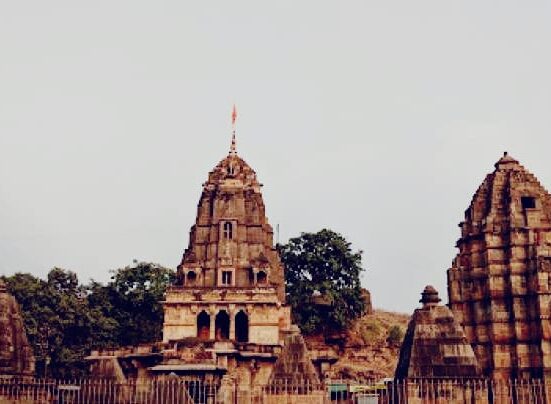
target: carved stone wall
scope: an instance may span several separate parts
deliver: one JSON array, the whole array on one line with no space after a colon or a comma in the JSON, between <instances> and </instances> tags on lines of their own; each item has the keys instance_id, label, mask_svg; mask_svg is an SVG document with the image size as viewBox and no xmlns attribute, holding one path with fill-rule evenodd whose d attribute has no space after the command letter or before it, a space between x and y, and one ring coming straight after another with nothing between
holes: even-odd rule
<instances>
[{"instance_id":1,"label":"carved stone wall","mask_svg":"<svg viewBox=\"0 0 551 404\"><path fill-rule=\"evenodd\" d=\"M463 326L485 375L497 378L534 377L538 378L551 376L551 328L549 319L551 299L551 197L537 179L513 158L506 154L496 163L494 172L489 174L476 192L460 226L461 236L457 243L459 251L448 274L449 306Z\"/></svg>"},{"instance_id":2,"label":"carved stone wall","mask_svg":"<svg viewBox=\"0 0 551 404\"><path fill-rule=\"evenodd\" d=\"M28 342L20 310L15 298L7 291L4 281L0 278L0 375L11 375L16 376L33 375L35 370L35 359L31 348Z\"/></svg>"},{"instance_id":3,"label":"carved stone wall","mask_svg":"<svg viewBox=\"0 0 551 404\"><path fill-rule=\"evenodd\" d=\"M196 222L190 232L189 246L185 251L181 263L178 268L180 285L191 287L272 287L276 289L280 301L284 302L285 296L283 268L278 254L273 245L273 230L266 217L260 184L257 179L256 174L248 164L233 151L225 158L209 173L207 182L203 186L203 190L198 205Z\"/></svg>"},{"instance_id":4,"label":"carved stone wall","mask_svg":"<svg viewBox=\"0 0 551 404\"><path fill-rule=\"evenodd\" d=\"M164 307L165 316L163 334L164 341L195 337L205 340L225 340L258 344L277 345L282 343L281 331L290 326L290 310L285 304L285 288L283 267L278 254L273 245L273 231L266 217L260 184L254 171L237 153L233 141L231 151L209 174L199 201L196 222L190 232L189 244L178 267L178 283L167 291Z\"/></svg>"}]
</instances>

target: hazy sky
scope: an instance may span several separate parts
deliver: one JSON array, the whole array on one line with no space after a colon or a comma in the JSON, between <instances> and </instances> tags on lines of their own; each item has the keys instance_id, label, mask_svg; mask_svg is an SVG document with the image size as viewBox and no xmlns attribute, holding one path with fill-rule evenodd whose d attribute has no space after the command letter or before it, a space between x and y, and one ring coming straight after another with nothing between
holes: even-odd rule
<instances>
[{"instance_id":1,"label":"hazy sky","mask_svg":"<svg viewBox=\"0 0 551 404\"><path fill-rule=\"evenodd\" d=\"M238 1L5 1L0 1L0 275L24 270L43 277L54 265L74 270L82 280L108 280L109 270L130 264L133 259L152 261L175 268L188 241L188 231L194 220L203 181L229 148L231 105L238 103L238 152L259 173L270 223L281 227L280 240L325 227L338 231L364 251L365 285L371 291L375 307L408 312L417 306L423 286L433 283L447 302L446 272L456 252L454 247L463 213L478 185L506 149L551 188L551 3L542 1Z\"/></svg>"}]
</instances>

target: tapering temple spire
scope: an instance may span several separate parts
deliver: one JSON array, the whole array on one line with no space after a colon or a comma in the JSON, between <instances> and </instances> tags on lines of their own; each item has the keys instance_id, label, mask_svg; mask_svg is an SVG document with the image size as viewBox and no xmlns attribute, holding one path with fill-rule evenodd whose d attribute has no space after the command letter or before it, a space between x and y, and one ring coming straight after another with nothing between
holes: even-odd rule
<instances>
[{"instance_id":1,"label":"tapering temple spire","mask_svg":"<svg viewBox=\"0 0 551 404\"><path fill-rule=\"evenodd\" d=\"M235 125L237 116L237 112L235 104L233 105L232 116L232 139L230 149L230 155L234 156L237 155L236 146L236 136Z\"/></svg>"}]
</instances>

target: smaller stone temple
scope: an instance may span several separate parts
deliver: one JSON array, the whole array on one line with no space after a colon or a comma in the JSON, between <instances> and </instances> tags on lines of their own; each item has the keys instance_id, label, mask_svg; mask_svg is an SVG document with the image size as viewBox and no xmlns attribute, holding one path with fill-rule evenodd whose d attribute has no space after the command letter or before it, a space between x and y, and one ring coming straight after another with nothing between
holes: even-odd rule
<instances>
[{"instance_id":1,"label":"smaller stone temple","mask_svg":"<svg viewBox=\"0 0 551 404\"><path fill-rule=\"evenodd\" d=\"M0 278L0 331L2 335L0 335L0 377L11 377L30 376L34 375L35 369L35 359L31 347L28 342L20 309L15 297L9 293L3 280Z\"/></svg>"},{"instance_id":2,"label":"smaller stone temple","mask_svg":"<svg viewBox=\"0 0 551 404\"><path fill-rule=\"evenodd\" d=\"M279 386L283 384L301 384L318 385L320 381L305 343L298 326L293 325L290 330L286 333L287 335L284 340L284 347L273 368L269 381L270 385Z\"/></svg>"},{"instance_id":3,"label":"smaller stone temple","mask_svg":"<svg viewBox=\"0 0 551 404\"><path fill-rule=\"evenodd\" d=\"M395 376L397 379L414 378L474 378L480 376L480 370L473 350L468 341L462 328L455 318L452 312L447 306L439 304L441 300L435 288L429 285L425 287L420 301L422 307L415 310L410 321L401 349Z\"/></svg>"}]
</instances>

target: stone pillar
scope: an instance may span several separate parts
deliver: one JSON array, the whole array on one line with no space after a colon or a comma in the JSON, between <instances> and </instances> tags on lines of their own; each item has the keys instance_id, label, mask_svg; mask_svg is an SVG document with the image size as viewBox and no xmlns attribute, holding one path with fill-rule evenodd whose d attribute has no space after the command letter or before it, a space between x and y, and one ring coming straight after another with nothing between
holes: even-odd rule
<instances>
[{"instance_id":1,"label":"stone pillar","mask_svg":"<svg viewBox=\"0 0 551 404\"><path fill-rule=\"evenodd\" d=\"M215 332L215 327L216 313L214 307L210 307L209 311L210 317L210 328L209 339L211 340L215 340L216 337Z\"/></svg>"},{"instance_id":2,"label":"stone pillar","mask_svg":"<svg viewBox=\"0 0 551 404\"><path fill-rule=\"evenodd\" d=\"M229 322L230 320L229 329L229 340L234 342L235 338L235 319L236 311L235 307L230 307L229 310Z\"/></svg>"}]
</instances>

